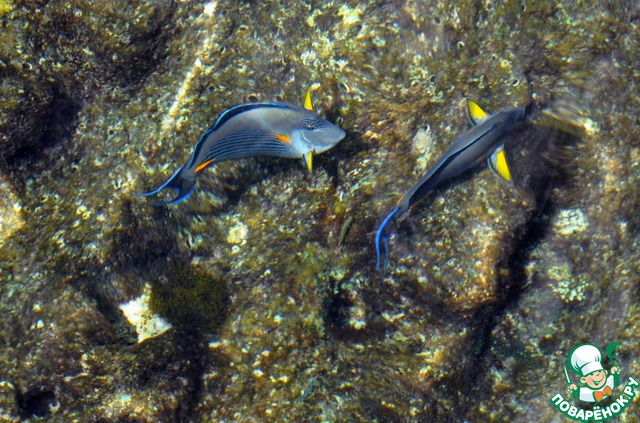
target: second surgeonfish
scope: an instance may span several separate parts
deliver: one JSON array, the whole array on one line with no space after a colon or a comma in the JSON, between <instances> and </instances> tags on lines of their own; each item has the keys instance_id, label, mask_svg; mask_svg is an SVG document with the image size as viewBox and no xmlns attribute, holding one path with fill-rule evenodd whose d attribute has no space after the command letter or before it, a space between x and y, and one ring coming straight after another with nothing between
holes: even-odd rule
<instances>
[{"instance_id":1,"label":"second surgeonfish","mask_svg":"<svg viewBox=\"0 0 640 423\"><path fill-rule=\"evenodd\" d=\"M375 241L377 259L376 268L380 268L382 245L385 251L385 263L383 267L387 268L389 263L389 251L390 223L408 212L413 205L428 193L445 183L480 164L487 158L490 168L507 181L511 181L511 176L503 146L503 138L511 129L514 124L525 118L525 109L521 107L510 108L492 115L488 114L474 101L468 99L467 104L468 117L474 126L464 134L458 137L437 162L419 179L417 183L402 196L397 205L384 219L377 230Z\"/></svg>"},{"instance_id":2,"label":"second surgeonfish","mask_svg":"<svg viewBox=\"0 0 640 423\"><path fill-rule=\"evenodd\" d=\"M304 108L284 103L252 103L235 106L223 112L214 124L204 132L196 144L189 160L158 188L140 195L151 196L167 188L177 190L177 197L156 204L161 205L176 203L186 200L195 188L197 175L210 165L228 160L241 159L259 156L273 156L289 158L303 158L311 172L313 154L319 154L333 147L345 137L345 133L342 129L319 116L313 109L310 92L306 92Z\"/></svg>"}]
</instances>

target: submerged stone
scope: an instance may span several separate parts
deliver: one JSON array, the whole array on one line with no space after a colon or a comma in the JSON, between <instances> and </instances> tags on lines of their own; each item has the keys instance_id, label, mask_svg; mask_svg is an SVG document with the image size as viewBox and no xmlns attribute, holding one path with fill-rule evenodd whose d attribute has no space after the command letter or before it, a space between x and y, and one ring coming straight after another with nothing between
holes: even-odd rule
<instances>
[{"instance_id":1,"label":"submerged stone","mask_svg":"<svg viewBox=\"0 0 640 423\"><path fill-rule=\"evenodd\" d=\"M550 421L559 417L548 398L566 386L560 369L575 344L620 342L622 371L638 375L637 279L640 273L639 156L636 91L640 58L634 21L640 10L631 4L585 6L568 2L481 4L476 2L351 2L119 2L105 6L81 2L0 2L4 42L0 48L0 180L0 338L0 410L4 420L99 421L312 421ZM284 101L299 104L306 90L318 83L316 109L349 133L340 145L315 160L312 174L299 162L267 158L220 163L201 174L197 195L172 207L157 207L134 195L148 190L186 161L200 135L230 106L251 101ZM465 97L475 99L489 111L533 102L529 123L509 136L505 147L515 181L507 185L482 167L427 197L396 228L388 273L376 272L373 236L382 216L468 125L462 105ZM121 306L143 296L150 310L174 327L137 343Z\"/></svg>"}]
</instances>

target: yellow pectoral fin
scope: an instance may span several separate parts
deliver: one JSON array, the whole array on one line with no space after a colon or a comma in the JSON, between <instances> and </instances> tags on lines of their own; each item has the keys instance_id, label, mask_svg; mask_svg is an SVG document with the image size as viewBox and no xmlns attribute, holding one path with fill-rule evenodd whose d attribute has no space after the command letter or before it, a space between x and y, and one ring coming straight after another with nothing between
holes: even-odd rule
<instances>
[{"instance_id":1,"label":"yellow pectoral fin","mask_svg":"<svg viewBox=\"0 0 640 423\"><path fill-rule=\"evenodd\" d=\"M467 102L467 107L468 115L469 119L473 125L476 125L486 118L487 114L475 101L468 99Z\"/></svg>"},{"instance_id":2,"label":"yellow pectoral fin","mask_svg":"<svg viewBox=\"0 0 640 423\"><path fill-rule=\"evenodd\" d=\"M505 152L502 146L493 153L489 160L491 168L501 177L509 183L512 179Z\"/></svg>"}]
</instances>

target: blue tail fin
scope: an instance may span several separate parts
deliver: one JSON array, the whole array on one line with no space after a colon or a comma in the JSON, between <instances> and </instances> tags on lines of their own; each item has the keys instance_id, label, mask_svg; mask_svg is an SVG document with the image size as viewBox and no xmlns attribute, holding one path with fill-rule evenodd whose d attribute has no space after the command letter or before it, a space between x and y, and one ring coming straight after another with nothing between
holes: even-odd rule
<instances>
[{"instance_id":1,"label":"blue tail fin","mask_svg":"<svg viewBox=\"0 0 640 423\"><path fill-rule=\"evenodd\" d=\"M159 187L146 193L136 195L146 197L157 194L165 188L169 188L178 191L178 195L171 200L158 202L154 205L165 205L178 203L187 199L193 191L196 182L195 178L185 178L182 174L183 166L176 171L168 180Z\"/></svg>"},{"instance_id":2,"label":"blue tail fin","mask_svg":"<svg viewBox=\"0 0 640 423\"><path fill-rule=\"evenodd\" d=\"M384 270L389 266L389 250L388 243L390 235L389 223L394 217L399 210L398 206L388 214L380 225L377 231L375 239L375 243L377 258L376 269L380 270L381 252L381 244L383 244L385 249L385 259Z\"/></svg>"}]
</instances>

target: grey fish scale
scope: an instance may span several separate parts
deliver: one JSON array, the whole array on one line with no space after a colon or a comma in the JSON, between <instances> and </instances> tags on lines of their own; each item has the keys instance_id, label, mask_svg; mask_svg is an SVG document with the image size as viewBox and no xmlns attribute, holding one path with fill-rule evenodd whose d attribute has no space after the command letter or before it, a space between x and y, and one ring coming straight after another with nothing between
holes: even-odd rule
<instances>
[{"instance_id":1,"label":"grey fish scale","mask_svg":"<svg viewBox=\"0 0 640 423\"><path fill-rule=\"evenodd\" d=\"M192 167L204 148L211 142L209 141L223 138L225 133L233 132L233 129L239 128L238 124L243 122L253 129L256 129L253 122L246 116L252 116L251 113L257 110L266 109L281 111L296 109L296 107L281 103L254 103L250 104L246 104L233 107L223 112L214 124L205 131L196 144L188 167ZM257 129L271 130L263 125Z\"/></svg>"},{"instance_id":2,"label":"grey fish scale","mask_svg":"<svg viewBox=\"0 0 640 423\"><path fill-rule=\"evenodd\" d=\"M201 141L202 145L197 146L198 156L193 159L189 167L194 168L207 161L213 159L219 161L252 157L258 155L272 155L284 157L296 157L295 153L289 144L285 144L276 138L272 134L288 134L297 127L296 117L300 112L275 107L249 110L227 120L223 126L216 130L211 132Z\"/></svg>"},{"instance_id":3,"label":"grey fish scale","mask_svg":"<svg viewBox=\"0 0 640 423\"><path fill-rule=\"evenodd\" d=\"M467 145L459 150L450 148L443 156L405 195L399 204L400 214L405 212L420 199L429 192L436 188L441 184L447 182L452 179L481 162L485 157L477 155L475 160L469 162L465 158L475 153L471 150L477 149L477 144ZM484 134L480 137L486 136L492 130L494 125ZM464 162L465 166L456 166L457 162Z\"/></svg>"},{"instance_id":4,"label":"grey fish scale","mask_svg":"<svg viewBox=\"0 0 640 423\"><path fill-rule=\"evenodd\" d=\"M399 211L398 216L407 212L409 208L425 195L443 183L447 182L483 162L493 151L502 138L511 128L510 121L514 120L511 111L505 111L492 116L486 121L472 128L466 133L459 137L435 164L429 170L403 197L398 205Z\"/></svg>"},{"instance_id":5,"label":"grey fish scale","mask_svg":"<svg viewBox=\"0 0 640 423\"><path fill-rule=\"evenodd\" d=\"M227 160L242 159L262 155L270 155L282 157L296 157L290 145L283 143L269 132L265 131L246 130L230 135L215 142L209 149L203 159L196 160L196 167L200 164L212 160L219 162Z\"/></svg>"}]
</instances>

